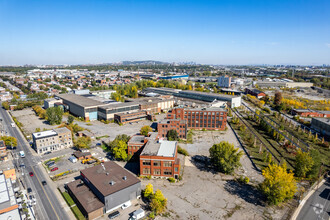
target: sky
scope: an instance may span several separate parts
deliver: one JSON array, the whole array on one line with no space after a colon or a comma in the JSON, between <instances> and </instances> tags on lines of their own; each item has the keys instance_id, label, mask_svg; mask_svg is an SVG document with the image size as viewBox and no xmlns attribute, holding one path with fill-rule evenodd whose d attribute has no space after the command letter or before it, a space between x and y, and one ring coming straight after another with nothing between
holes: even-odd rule
<instances>
[{"instance_id":1,"label":"sky","mask_svg":"<svg viewBox=\"0 0 330 220\"><path fill-rule=\"evenodd\" d=\"M203 64L244 65L267 64L292 64L307 65L330 64L330 0L203 0L199 1L191 0L162 0L138 0L132 1L120 0L116 1L108 0L48 0L39 1L35 0L0 0L0 65L49 64L86 64L109 63L122 61L151 60L156 60L168 62L181 62L192 61Z\"/></svg>"}]
</instances>

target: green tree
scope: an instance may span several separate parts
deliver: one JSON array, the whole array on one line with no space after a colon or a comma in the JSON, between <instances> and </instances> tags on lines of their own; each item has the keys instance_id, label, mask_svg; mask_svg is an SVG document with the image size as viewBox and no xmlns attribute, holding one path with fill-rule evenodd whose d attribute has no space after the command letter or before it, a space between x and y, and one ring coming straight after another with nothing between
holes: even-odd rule
<instances>
[{"instance_id":1,"label":"green tree","mask_svg":"<svg viewBox=\"0 0 330 220\"><path fill-rule=\"evenodd\" d=\"M89 149L91 144L91 140L90 137L80 137L76 139L75 142L75 146L80 149L85 148Z\"/></svg>"},{"instance_id":2,"label":"green tree","mask_svg":"<svg viewBox=\"0 0 330 220\"><path fill-rule=\"evenodd\" d=\"M151 130L153 129L149 126L143 126L140 130L140 134L146 136L148 136L149 132L153 131Z\"/></svg>"},{"instance_id":3,"label":"green tree","mask_svg":"<svg viewBox=\"0 0 330 220\"><path fill-rule=\"evenodd\" d=\"M111 150L114 156L117 160L121 160L126 161L128 159L127 150L127 144L122 140L116 140L116 142L115 146L111 148Z\"/></svg>"},{"instance_id":4,"label":"green tree","mask_svg":"<svg viewBox=\"0 0 330 220\"><path fill-rule=\"evenodd\" d=\"M295 180L292 172L287 173L286 168L286 163L282 166L275 164L270 164L267 168L262 171L264 177L264 181L260 184L260 188L267 198L268 202L273 205L276 205L283 202L293 198L297 188Z\"/></svg>"},{"instance_id":5,"label":"green tree","mask_svg":"<svg viewBox=\"0 0 330 220\"><path fill-rule=\"evenodd\" d=\"M150 182L148 185L147 183L145 190L144 189L144 194L143 194L145 198L146 198L150 200L154 193L153 190L153 186Z\"/></svg>"},{"instance_id":6,"label":"green tree","mask_svg":"<svg viewBox=\"0 0 330 220\"><path fill-rule=\"evenodd\" d=\"M235 169L236 168L240 166L241 166L240 161L240 159L243 154L243 152L238 152L238 148L235 148L234 145L229 143L225 141L223 141L218 144L214 144L209 150L211 160L212 164L216 167L217 170L226 174L232 174Z\"/></svg>"},{"instance_id":7,"label":"green tree","mask_svg":"<svg viewBox=\"0 0 330 220\"><path fill-rule=\"evenodd\" d=\"M306 177L306 175L312 168L314 163L312 157L306 152L302 152L299 148L295 157L295 167L294 165L295 171L295 175L299 177Z\"/></svg>"},{"instance_id":8,"label":"green tree","mask_svg":"<svg viewBox=\"0 0 330 220\"><path fill-rule=\"evenodd\" d=\"M51 125L57 124L61 124L63 115L63 111L61 107L50 107L52 108L48 108L46 112L48 120Z\"/></svg>"},{"instance_id":9,"label":"green tree","mask_svg":"<svg viewBox=\"0 0 330 220\"><path fill-rule=\"evenodd\" d=\"M1 140L3 140L6 146L11 146L16 147L17 145L17 139L15 137L7 136L3 136L2 135Z\"/></svg>"},{"instance_id":10,"label":"green tree","mask_svg":"<svg viewBox=\"0 0 330 220\"><path fill-rule=\"evenodd\" d=\"M68 116L67 124L72 124L74 120L74 117L71 115Z\"/></svg>"},{"instance_id":11,"label":"green tree","mask_svg":"<svg viewBox=\"0 0 330 220\"><path fill-rule=\"evenodd\" d=\"M157 189L151 200L150 205L151 211L152 211L157 215L158 215L164 212L167 206L167 200L162 193L161 190Z\"/></svg>"},{"instance_id":12,"label":"green tree","mask_svg":"<svg viewBox=\"0 0 330 220\"><path fill-rule=\"evenodd\" d=\"M311 168L307 173L307 177L312 178L317 178L319 174L321 165L322 164L321 159L321 155L319 151L315 149L311 149L309 153L312 158L313 162L313 166Z\"/></svg>"},{"instance_id":13,"label":"green tree","mask_svg":"<svg viewBox=\"0 0 330 220\"><path fill-rule=\"evenodd\" d=\"M176 130L174 129L172 129L168 131L167 135L167 139L170 141L174 141L178 140L178 134Z\"/></svg>"}]
</instances>

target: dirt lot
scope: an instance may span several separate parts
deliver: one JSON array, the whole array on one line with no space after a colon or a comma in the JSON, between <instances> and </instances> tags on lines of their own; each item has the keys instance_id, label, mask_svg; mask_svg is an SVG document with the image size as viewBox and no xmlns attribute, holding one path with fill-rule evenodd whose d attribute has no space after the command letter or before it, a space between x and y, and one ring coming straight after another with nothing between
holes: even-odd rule
<instances>
[{"instance_id":1,"label":"dirt lot","mask_svg":"<svg viewBox=\"0 0 330 220\"><path fill-rule=\"evenodd\" d=\"M45 129L49 130L55 128L56 126L49 125L47 121L45 120L40 119L31 108L29 108L25 109L16 111L11 111L12 116L16 117L17 120L23 124L23 130L25 134L29 135L35 132L36 128L40 128L42 130L41 131Z\"/></svg>"},{"instance_id":2,"label":"dirt lot","mask_svg":"<svg viewBox=\"0 0 330 220\"><path fill-rule=\"evenodd\" d=\"M169 181L157 179L151 180L142 180L143 189L149 183L153 184L155 190L160 189L168 200L168 210L171 216L168 219L252 219L270 219L270 215L274 219L282 219L283 215L288 210L274 210L264 205L262 201L263 196L253 187L249 185L241 185L235 181L230 181L231 177L204 170L202 166L187 158L182 182L176 183L169 183ZM158 218L163 220L163 217Z\"/></svg>"}]
</instances>

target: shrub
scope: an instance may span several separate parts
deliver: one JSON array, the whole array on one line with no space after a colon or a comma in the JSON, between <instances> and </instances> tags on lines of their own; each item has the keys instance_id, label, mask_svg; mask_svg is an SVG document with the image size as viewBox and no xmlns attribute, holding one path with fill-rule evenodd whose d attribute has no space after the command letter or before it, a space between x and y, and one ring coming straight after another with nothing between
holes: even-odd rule
<instances>
[{"instance_id":1,"label":"shrub","mask_svg":"<svg viewBox=\"0 0 330 220\"><path fill-rule=\"evenodd\" d=\"M175 181L176 180L172 177L168 178L168 180L170 183L174 183Z\"/></svg>"},{"instance_id":2,"label":"shrub","mask_svg":"<svg viewBox=\"0 0 330 220\"><path fill-rule=\"evenodd\" d=\"M181 148L178 144L178 153L181 154L185 156L189 156L189 154L187 150L183 148Z\"/></svg>"}]
</instances>

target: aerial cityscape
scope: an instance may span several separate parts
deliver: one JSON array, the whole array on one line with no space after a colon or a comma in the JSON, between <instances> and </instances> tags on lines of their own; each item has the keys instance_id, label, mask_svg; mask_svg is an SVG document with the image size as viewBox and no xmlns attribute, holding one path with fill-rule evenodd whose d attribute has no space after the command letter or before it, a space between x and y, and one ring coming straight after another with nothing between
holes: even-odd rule
<instances>
[{"instance_id":1,"label":"aerial cityscape","mask_svg":"<svg viewBox=\"0 0 330 220\"><path fill-rule=\"evenodd\" d=\"M0 26L2 31L0 51L0 220L113 220L166 219L211 220L215 219L234 220L244 219L307 220L330 220L330 18L328 1L297 0L177 1L38 1L0 1Z\"/></svg>"}]
</instances>

